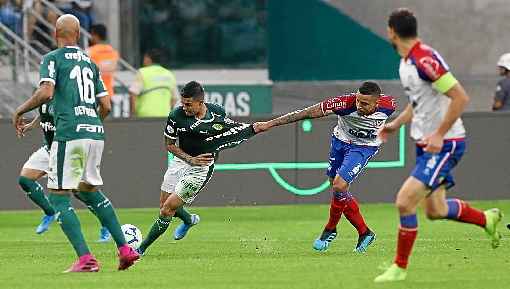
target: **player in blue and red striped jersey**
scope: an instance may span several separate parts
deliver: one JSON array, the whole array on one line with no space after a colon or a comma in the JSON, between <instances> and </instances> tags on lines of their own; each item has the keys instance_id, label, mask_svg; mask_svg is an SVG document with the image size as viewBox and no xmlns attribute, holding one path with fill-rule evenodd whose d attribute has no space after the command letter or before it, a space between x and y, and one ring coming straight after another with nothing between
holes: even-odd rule
<instances>
[{"instance_id":1,"label":"player in blue and red striped jersey","mask_svg":"<svg viewBox=\"0 0 510 289\"><path fill-rule=\"evenodd\" d=\"M330 217L320 237L315 240L313 247L319 251L327 250L330 244L337 236L337 225L343 213L351 224L357 229L359 236L357 244L354 250L359 253L366 253L367 247L375 240L376 234L368 228L360 211L357 201L349 190L351 184L363 170L369 161L378 151L381 141L378 137L378 133L385 123L387 119L395 110L395 102L393 97L381 94L381 89L376 83L367 81L363 83L356 93L349 94L333 97L322 102L302 110L295 111L269 121L255 124L256 127L262 131L278 126L309 118L317 118L333 114L338 115L338 122L332 134L331 147L329 158L329 166L327 172L333 191L330 207Z\"/></svg>"},{"instance_id":2,"label":"player in blue and red striped jersey","mask_svg":"<svg viewBox=\"0 0 510 289\"><path fill-rule=\"evenodd\" d=\"M381 133L383 140L389 134L397 131L402 124L411 123L411 136L416 142L416 166L398 193L396 203L400 216L400 226L398 232L397 254L393 265L373 281L378 282L387 282L405 280L407 273L408 260L417 234L417 227L416 207L424 199L425 213L430 220L447 219L476 225L484 229L490 238L492 247L499 247L501 236L497 230L497 226L503 215L498 209L491 209L484 212L471 207L464 201L452 198L446 200L446 190L455 185L450 171L457 165L464 153L466 132L460 117L470 98L450 71L444 60L435 50L421 42L417 35L417 19L409 9L396 9L389 17L388 26L388 35L391 42L401 57L399 72L401 80L410 102L405 110L393 121L385 125Z\"/></svg>"}]
</instances>

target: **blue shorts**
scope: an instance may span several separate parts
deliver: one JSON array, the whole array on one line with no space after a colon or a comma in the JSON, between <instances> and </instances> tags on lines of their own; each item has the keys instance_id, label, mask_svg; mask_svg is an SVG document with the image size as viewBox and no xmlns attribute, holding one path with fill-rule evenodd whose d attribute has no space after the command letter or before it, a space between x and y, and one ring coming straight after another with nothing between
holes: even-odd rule
<instances>
[{"instance_id":1,"label":"blue shorts","mask_svg":"<svg viewBox=\"0 0 510 289\"><path fill-rule=\"evenodd\" d=\"M366 166L371 158L378 152L378 147L372 146L367 146L351 144L342 141L333 136L332 136L329 160L329 166L327 170L327 174L330 178L334 178L338 175L343 178L346 182L350 184Z\"/></svg>"},{"instance_id":2,"label":"blue shorts","mask_svg":"<svg viewBox=\"0 0 510 289\"><path fill-rule=\"evenodd\" d=\"M456 166L464 154L466 145L464 140L452 140L447 142L446 140L440 153L434 154L428 153L423 150L425 148L418 146L416 148L416 165L411 175L420 181L433 191L442 185L445 185L447 190L455 185L453 177L451 173L452 169Z\"/></svg>"}]
</instances>

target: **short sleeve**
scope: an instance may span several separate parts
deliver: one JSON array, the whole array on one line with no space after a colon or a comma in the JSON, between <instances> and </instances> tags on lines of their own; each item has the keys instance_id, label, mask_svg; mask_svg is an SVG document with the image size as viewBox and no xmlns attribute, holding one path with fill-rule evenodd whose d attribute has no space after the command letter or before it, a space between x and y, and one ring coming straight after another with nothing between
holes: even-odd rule
<instances>
[{"instance_id":1,"label":"short sleeve","mask_svg":"<svg viewBox=\"0 0 510 289\"><path fill-rule=\"evenodd\" d=\"M453 75L449 70L448 66L440 55L436 51L429 49L424 49L416 52L415 58L415 62L418 72L419 76L426 81L431 82L434 89L443 94L450 90L454 85L458 83L457 79Z\"/></svg>"},{"instance_id":2,"label":"short sleeve","mask_svg":"<svg viewBox=\"0 0 510 289\"><path fill-rule=\"evenodd\" d=\"M394 97L393 96L385 95L381 95L378 100L378 104L377 111L384 113L388 117L390 117L395 111L397 107L397 104Z\"/></svg>"},{"instance_id":3,"label":"short sleeve","mask_svg":"<svg viewBox=\"0 0 510 289\"><path fill-rule=\"evenodd\" d=\"M108 92L105 85L100 72L97 66L95 66L95 70L96 76L95 80L96 97L103 97L108 96Z\"/></svg>"},{"instance_id":4,"label":"short sleeve","mask_svg":"<svg viewBox=\"0 0 510 289\"><path fill-rule=\"evenodd\" d=\"M355 111L356 109L355 103L356 99L356 95L350 94L352 95L345 95L332 97L325 100L320 103L322 112L325 114L332 113L339 115L347 115Z\"/></svg>"},{"instance_id":5,"label":"short sleeve","mask_svg":"<svg viewBox=\"0 0 510 289\"><path fill-rule=\"evenodd\" d=\"M143 83L143 79L140 71L139 71L136 76L136 77L135 81L131 84L128 91L135 95L139 95L143 90L144 88Z\"/></svg>"},{"instance_id":6,"label":"short sleeve","mask_svg":"<svg viewBox=\"0 0 510 289\"><path fill-rule=\"evenodd\" d=\"M502 101L500 102L505 102L508 97L509 94L508 87L505 87L501 82L497 84L495 95L495 100Z\"/></svg>"},{"instance_id":7,"label":"short sleeve","mask_svg":"<svg viewBox=\"0 0 510 289\"><path fill-rule=\"evenodd\" d=\"M56 85L57 75L57 68L56 70L57 65L55 56L52 54L48 54L43 57L43 58L40 65L40 69L39 72L40 76L39 85L44 82L50 82L54 85Z\"/></svg>"},{"instance_id":8,"label":"short sleeve","mask_svg":"<svg viewBox=\"0 0 510 289\"><path fill-rule=\"evenodd\" d=\"M175 116L175 110L173 110L169 115L167 121L164 131L165 138L166 137L170 139L176 139L177 137L177 124Z\"/></svg>"}]
</instances>

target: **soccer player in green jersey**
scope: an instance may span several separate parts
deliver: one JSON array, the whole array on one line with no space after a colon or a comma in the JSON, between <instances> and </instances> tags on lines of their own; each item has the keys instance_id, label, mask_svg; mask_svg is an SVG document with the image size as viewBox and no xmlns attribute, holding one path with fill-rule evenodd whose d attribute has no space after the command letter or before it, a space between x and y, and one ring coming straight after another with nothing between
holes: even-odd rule
<instances>
[{"instance_id":1,"label":"soccer player in green jersey","mask_svg":"<svg viewBox=\"0 0 510 289\"><path fill-rule=\"evenodd\" d=\"M37 181L41 178L46 175L49 169L49 148L53 140L55 128L53 121L53 101L43 104L39 108L39 116L35 118L29 123L23 126L20 136L24 136L24 134L37 125L38 121L44 135L44 142L43 146L33 153L25 163L20 173L18 180L20 187L25 191L28 198L33 201L36 205L42 209L45 214L41 222L36 229L36 233L40 234L44 233L55 219L55 212L44 192L43 188Z\"/></svg>"},{"instance_id":2,"label":"soccer player in green jersey","mask_svg":"<svg viewBox=\"0 0 510 289\"><path fill-rule=\"evenodd\" d=\"M190 227L199 223L198 215L191 215L182 207L186 204L190 204L211 178L219 151L236 146L253 136L257 133L256 129L250 124L236 122L228 118L224 109L217 105L204 102L205 89L197 82L193 81L186 84L181 91L181 99L182 105L173 110L169 115L164 132L167 150L174 154L175 158L166 171L161 187L160 208L160 213L147 236L138 249L139 254L144 254L147 248L161 235L166 231L170 224L171 219L175 216L181 218L184 222L175 230L174 239L183 239Z\"/></svg>"},{"instance_id":3,"label":"soccer player in green jersey","mask_svg":"<svg viewBox=\"0 0 510 289\"><path fill-rule=\"evenodd\" d=\"M88 248L82 233L79 220L70 203L70 196L73 191L95 213L102 225L108 228L118 248L119 256L119 270L124 270L131 266L140 256L127 245L116 215L111 203L97 187L103 184L100 174L100 167L104 141L104 131L102 120L107 116L111 109L109 102L104 98L107 94L98 69L82 49L76 46L80 35L80 25L78 19L74 16L67 14L58 18L56 25L56 37L58 49L46 54L41 62L39 86L32 97L19 107L13 115L13 121L17 134L21 135L24 125L21 115L53 99L56 131L54 140L51 146L48 177L49 199L63 231L72 245L79 258L66 272L98 272L99 264Z\"/></svg>"},{"instance_id":4,"label":"soccer player in green jersey","mask_svg":"<svg viewBox=\"0 0 510 289\"><path fill-rule=\"evenodd\" d=\"M29 198L38 206L42 209L45 214L41 222L36 229L36 234L41 234L48 230L50 225L54 222L56 216L55 212L45 194L43 188L37 181L49 172L49 151L54 138L55 131L54 118L53 119L54 111L53 101L43 104L38 108L39 116L35 118L29 123L24 126L20 136L24 136L27 132L39 124L44 135L43 146L33 153L25 163L20 173L18 180L20 186L26 193ZM100 238L97 242L108 242L111 238L110 233L106 227L102 227L100 231ZM80 195L75 196L79 198Z\"/></svg>"}]
</instances>

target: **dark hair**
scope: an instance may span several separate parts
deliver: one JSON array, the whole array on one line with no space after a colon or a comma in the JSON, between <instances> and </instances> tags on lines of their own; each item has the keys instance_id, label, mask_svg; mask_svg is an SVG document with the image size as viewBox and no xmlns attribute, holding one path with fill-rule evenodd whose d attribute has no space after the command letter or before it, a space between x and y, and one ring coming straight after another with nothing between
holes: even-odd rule
<instances>
[{"instance_id":1,"label":"dark hair","mask_svg":"<svg viewBox=\"0 0 510 289\"><path fill-rule=\"evenodd\" d=\"M107 38L107 29L105 25L101 24L95 24L90 27L90 33L98 35L101 40L106 40Z\"/></svg>"},{"instance_id":2,"label":"dark hair","mask_svg":"<svg viewBox=\"0 0 510 289\"><path fill-rule=\"evenodd\" d=\"M153 63L157 63L158 64L162 63L163 59L163 54L161 50L156 48L152 48L154 49L150 49L144 53L151 59Z\"/></svg>"},{"instance_id":3,"label":"dark hair","mask_svg":"<svg viewBox=\"0 0 510 289\"><path fill-rule=\"evenodd\" d=\"M186 84L180 91L181 97L184 98L192 98L196 100L203 100L204 98L205 93L203 88L201 84L195 81L191 81Z\"/></svg>"},{"instance_id":4,"label":"dark hair","mask_svg":"<svg viewBox=\"0 0 510 289\"><path fill-rule=\"evenodd\" d=\"M359 87L358 92L364 95L370 95L379 97L381 95L382 91L378 84L374 82L370 81L366 81L362 83L363 84Z\"/></svg>"},{"instance_id":5,"label":"dark hair","mask_svg":"<svg viewBox=\"0 0 510 289\"><path fill-rule=\"evenodd\" d=\"M412 38L417 37L417 20L413 12L407 8L398 8L391 13L388 20L388 26L393 29L398 36L402 38Z\"/></svg>"}]
</instances>

